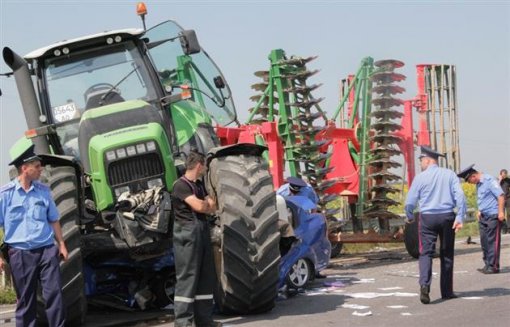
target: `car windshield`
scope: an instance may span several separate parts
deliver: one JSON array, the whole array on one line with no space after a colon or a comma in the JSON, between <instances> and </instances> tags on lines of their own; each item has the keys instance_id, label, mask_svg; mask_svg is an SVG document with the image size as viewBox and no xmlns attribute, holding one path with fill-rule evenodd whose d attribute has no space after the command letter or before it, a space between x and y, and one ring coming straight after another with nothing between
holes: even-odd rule
<instances>
[{"instance_id":1,"label":"car windshield","mask_svg":"<svg viewBox=\"0 0 510 327\"><path fill-rule=\"evenodd\" d=\"M96 48L52 58L46 60L44 69L51 119L57 126L57 132L66 153L77 156L77 126L82 113L86 110L128 100L141 99L149 102L158 100L154 89L150 84L149 75L133 42L128 40L127 42L113 44L106 47Z\"/></svg>"},{"instance_id":2,"label":"car windshield","mask_svg":"<svg viewBox=\"0 0 510 327\"><path fill-rule=\"evenodd\" d=\"M158 72L161 81L167 91L179 92L178 86L182 84L188 84L197 90L193 90L193 96L196 101L201 103L205 108L210 116L220 125L224 126L229 124L236 119L236 113L230 89L224 77L216 65L203 49L198 53L187 56L183 52L179 35L183 29L176 23L172 21L166 21L148 30L144 36L151 57ZM219 80L225 85L222 89L214 82Z\"/></svg>"}]
</instances>

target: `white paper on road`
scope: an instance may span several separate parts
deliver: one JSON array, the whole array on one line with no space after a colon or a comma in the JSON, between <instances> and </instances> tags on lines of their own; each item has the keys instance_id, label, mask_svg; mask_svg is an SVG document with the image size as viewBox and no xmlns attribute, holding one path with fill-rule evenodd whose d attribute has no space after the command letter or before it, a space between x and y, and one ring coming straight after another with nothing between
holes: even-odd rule
<instances>
[{"instance_id":1,"label":"white paper on road","mask_svg":"<svg viewBox=\"0 0 510 327\"><path fill-rule=\"evenodd\" d=\"M411 316L412 314L408 312L404 312L400 313L402 316Z\"/></svg>"},{"instance_id":2,"label":"white paper on road","mask_svg":"<svg viewBox=\"0 0 510 327\"><path fill-rule=\"evenodd\" d=\"M461 299L472 300L479 300L483 299L483 297L473 296L471 297L460 297Z\"/></svg>"},{"instance_id":3,"label":"white paper on road","mask_svg":"<svg viewBox=\"0 0 510 327\"><path fill-rule=\"evenodd\" d=\"M365 305L351 304L343 304L342 307L344 308L351 309L362 310L370 308L370 307Z\"/></svg>"},{"instance_id":4,"label":"white paper on road","mask_svg":"<svg viewBox=\"0 0 510 327\"><path fill-rule=\"evenodd\" d=\"M394 292L396 293L386 293L366 292L362 292L358 293L346 293L346 295L355 298L361 298L370 299L380 297L388 297L392 296L401 297L409 297L418 296L418 294L414 293Z\"/></svg>"},{"instance_id":5,"label":"white paper on road","mask_svg":"<svg viewBox=\"0 0 510 327\"><path fill-rule=\"evenodd\" d=\"M395 290L399 290L403 288L401 287L400 287L396 286L398 287L393 287L377 288L380 290L384 291Z\"/></svg>"},{"instance_id":6,"label":"white paper on road","mask_svg":"<svg viewBox=\"0 0 510 327\"><path fill-rule=\"evenodd\" d=\"M373 278L365 278L355 281L351 282L354 284L369 283L374 283L375 281L375 279Z\"/></svg>"},{"instance_id":7,"label":"white paper on road","mask_svg":"<svg viewBox=\"0 0 510 327\"><path fill-rule=\"evenodd\" d=\"M352 315L359 316L368 316L372 315L372 312L371 311L363 312L354 311L352 314Z\"/></svg>"},{"instance_id":8,"label":"white paper on road","mask_svg":"<svg viewBox=\"0 0 510 327\"><path fill-rule=\"evenodd\" d=\"M390 305L385 307L388 307L386 308L395 309L400 309L407 308L407 306L403 305Z\"/></svg>"},{"instance_id":9,"label":"white paper on road","mask_svg":"<svg viewBox=\"0 0 510 327\"><path fill-rule=\"evenodd\" d=\"M401 297L411 297L418 296L418 294L416 293L397 292L396 293L395 291L394 296Z\"/></svg>"}]
</instances>

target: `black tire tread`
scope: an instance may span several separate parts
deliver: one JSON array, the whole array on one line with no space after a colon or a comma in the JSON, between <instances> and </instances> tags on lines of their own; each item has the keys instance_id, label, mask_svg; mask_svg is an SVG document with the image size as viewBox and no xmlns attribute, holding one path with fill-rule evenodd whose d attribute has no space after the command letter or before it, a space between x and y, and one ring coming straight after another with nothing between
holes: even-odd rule
<instances>
[{"instance_id":1,"label":"black tire tread","mask_svg":"<svg viewBox=\"0 0 510 327\"><path fill-rule=\"evenodd\" d=\"M274 307L277 294L278 272L280 258L279 249L279 234L277 226L276 198L273 188L272 179L267 169L267 163L260 157L244 155L216 158L211 162L210 171L212 183L217 193L222 233L222 247L219 258L221 262L217 262L219 286L216 296L216 300L222 312L227 313L248 314L268 311Z\"/></svg>"},{"instance_id":2,"label":"black tire tread","mask_svg":"<svg viewBox=\"0 0 510 327\"><path fill-rule=\"evenodd\" d=\"M68 260L60 263L63 297L64 302L66 306L66 325L73 326L79 325L84 322L87 309L87 301L84 289L83 262L81 247L81 234L79 226L77 224L79 220L79 201L77 185L77 179L74 168L70 167L56 167L46 166L40 181L44 182L51 188L52 196L57 206L60 216L59 220L61 225L62 233L69 253ZM43 299L39 299L39 304L44 311Z\"/></svg>"}]
</instances>

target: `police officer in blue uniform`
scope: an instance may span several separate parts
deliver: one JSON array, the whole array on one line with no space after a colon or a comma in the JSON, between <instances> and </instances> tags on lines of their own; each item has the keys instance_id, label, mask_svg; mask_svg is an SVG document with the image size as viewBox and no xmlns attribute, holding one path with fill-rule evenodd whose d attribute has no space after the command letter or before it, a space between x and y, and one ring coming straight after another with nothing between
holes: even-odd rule
<instances>
[{"instance_id":1,"label":"police officer in blue uniform","mask_svg":"<svg viewBox=\"0 0 510 327\"><path fill-rule=\"evenodd\" d=\"M18 173L18 177L0 189L0 226L4 231L4 241L9 247L8 254L15 290L17 295L16 322L16 327L36 327L37 297L37 286L40 281L42 288L42 295L46 303L46 313L49 326L64 326L65 320L59 265L60 258L67 261L68 253L62 235L58 210L52 198L50 188L37 181L42 173L41 159L34 152L34 145L30 145L20 155L16 156L10 164L16 166ZM7 259L0 256L0 270L4 269Z\"/></svg>"},{"instance_id":2,"label":"police officer in blue uniform","mask_svg":"<svg viewBox=\"0 0 510 327\"><path fill-rule=\"evenodd\" d=\"M453 291L453 276L455 232L461 229L466 211L466 200L457 175L449 169L437 167L437 158L442 155L428 147L421 146L420 163L422 172L415 177L407 195L405 206L406 215L409 221L414 220L414 211L418 202L419 206L419 247L420 251L419 262L420 275L419 279L420 289L420 299L423 304L431 303L429 298L432 270L432 261L435 251L436 240L439 235L441 245L440 252L441 269L440 286L442 299L449 299L457 297ZM458 212L453 212L456 207Z\"/></svg>"},{"instance_id":3,"label":"police officer in blue uniform","mask_svg":"<svg viewBox=\"0 0 510 327\"><path fill-rule=\"evenodd\" d=\"M501 229L503 220L505 219L504 209L505 201L504 193L498 181L493 177L484 173L483 174L474 169L474 165L469 166L457 175L472 184L476 184L478 210L477 217L479 225L481 245L483 253L484 267L478 270L485 274L492 274L499 273L500 263Z\"/></svg>"},{"instance_id":4,"label":"police officer in blue uniform","mask_svg":"<svg viewBox=\"0 0 510 327\"><path fill-rule=\"evenodd\" d=\"M302 179L298 177L288 177L286 180L287 183L283 185L278 189L276 193L284 197L295 196L303 196L307 197L316 205L318 204L319 198L313 188L309 185Z\"/></svg>"}]
</instances>

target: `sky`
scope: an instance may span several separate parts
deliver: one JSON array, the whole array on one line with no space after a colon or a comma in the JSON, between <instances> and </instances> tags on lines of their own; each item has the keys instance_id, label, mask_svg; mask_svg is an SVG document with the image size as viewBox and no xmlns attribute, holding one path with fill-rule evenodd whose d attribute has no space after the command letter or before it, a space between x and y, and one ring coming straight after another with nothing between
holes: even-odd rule
<instances>
[{"instance_id":1,"label":"sky","mask_svg":"<svg viewBox=\"0 0 510 327\"><path fill-rule=\"evenodd\" d=\"M324 84L313 93L315 98L326 97L320 106L331 115L335 112L339 100L338 84L341 79L357 70L363 58L369 56L375 59L398 59L406 64L399 72L407 76L407 80L399 84L407 89L400 99L413 99L416 95L416 64L451 64L456 66L459 126L462 168L475 162L477 169L496 176L501 168L510 168L510 0L506 1L339 1L287 1L283 0L213 1L197 1L146 1L148 12L146 18L147 28L172 18L185 28L195 30L201 45L217 63L230 85L240 121L245 121L248 116L248 109L255 105L248 98L256 93L249 86L260 81L253 72L268 69L268 55L272 49L284 49L287 55L307 56L318 55L318 59L308 64L308 68L321 70L309 82ZM125 28L141 28L142 24L135 11L137 1L123 0L46 1L0 0L0 47L7 46L22 55L51 43L104 31ZM0 99L0 185L8 181L9 148L27 130L14 79L0 76L0 87L3 94ZM0 73L11 71L1 59Z\"/></svg>"}]
</instances>

